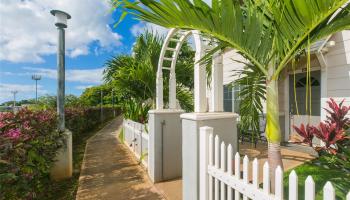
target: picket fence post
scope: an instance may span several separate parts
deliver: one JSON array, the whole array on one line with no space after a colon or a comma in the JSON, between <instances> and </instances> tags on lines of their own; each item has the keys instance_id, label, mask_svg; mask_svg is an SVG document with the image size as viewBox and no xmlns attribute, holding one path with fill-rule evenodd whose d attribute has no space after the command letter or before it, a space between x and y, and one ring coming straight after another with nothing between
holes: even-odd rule
<instances>
[{"instance_id":1,"label":"picket fence post","mask_svg":"<svg viewBox=\"0 0 350 200\"><path fill-rule=\"evenodd\" d=\"M220 156L220 160L221 162L220 167L223 173L224 171L225 173L226 161L225 151L226 153L226 147L224 142L221 143ZM226 187L224 182L221 182L220 191L221 196L220 198L221 200L225 200L226 192L225 187Z\"/></svg>"},{"instance_id":2,"label":"picket fence post","mask_svg":"<svg viewBox=\"0 0 350 200\"><path fill-rule=\"evenodd\" d=\"M289 200L298 200L298 177L293 169L289 176Z\"/></svg>"},{"instance_id":3,"label":"picket fence post","mask_svg":"<svg viewBox=\"0 0 350 200\"><path fill-rule=\"evenodd\" d=\"M324 187L323 190L323 196L324 200L335 200L335 191L330 181L327 181L327 182Z\"/></svg>"},{"instance_id":4,"label":"picket fence post","mask_svg":"<svg viewBox=\"0 0 350 200\"><path fill-rule=\"evenodd\" d=\"M276 200L283 200L283 171L281 167L279 166L278 166L275 171L275 192Z\"/></svg>"},{"instance_id":5,"label":"picket fence post","mask_svg":"<svg viewBox=\"0 0 350 200\"><path fill-rule=\"evenodd\" d=\"M208 163L212 164L212 156L209 155L212 154L212 149L209 148L209 140L210 136L212 137L213 132L213 128L209 127L201 127L200 130L200 137L199 144L200 151L199 176L199 182L200 180L199 187L199 191L200 199L203 200L209 200L209 193L210 189L208 183L210 183L209 181L209 177L207 172L208 170Z\"/></svg>"},{"instance_id":6,"label":"picket fence post","mask_svg":"<svg viewBox=\"0 0 350 200\"><path fill-rule=\"evenodd\" d=\"M247 156L245 155L243 159L243 180L245 184L248 184L249 168L248 170L249 164L249 160ZM243 200L248 200L248 197L245 195L243 195Z\"/></svg>"},{"instance_id":7,"label":"picket fence post","mask_svg":"<svg viewBox=\"0 0 350 200\"><path fill-rule=\"evenodd\" d=\"M266 161L263 166L263 191L267 194L271 193L270 192L270 181L269 166L268 162Z\"/></svg>"},{"instance_id":8,"label":"picket fence post","mask_svg":"<svg viewBox=\"0 0 350 200\"><path fill-rule=\"evenodd\" d=\"M240 180L240 156L238 152L235 155L235 178L238 180ZM239 199L240 198L240 194L236 189L235 191L235 199Z\"/></svg>"},{"instance_id":9,"label":"picket fence post","mask_svg":"<svg viewBox=\"0 0 350 200\"><path fill-rule=\"evenodd\" d=\"M229 176L232 176L233 174L232 165L232 163L233 159L232 161L233 154L232 150L232 146L233 145L229 144L227 150L227 172ZM233 196L232 195L232 188L228 186L227 189L227 198L228 200L232 200Z\"/></svg>"},{"instance_id":10,"label":"picket fence post","mask_svg":"<svg viewBox=\"0 0 350 200\"><path fill-rule=\"evenodd\" d=\"M312 177L310 176L309 175L305 181L305 199L310 200L315 200L315 184Z\"/></svg>"},{"instance_id":11,"label":"picket fence post","mask_svg":"<svg viewBox=\"0 0 350 200\"><path fill-rule=\"evenodd\" d=\"M216 135L214 141L215 141L214 143L214 147L215 163L215 168L218 169L219 169L219 139L218 135ZM216 177L215 179L214 194L214 198L215 200L219 200L219 181Z\"/></svg>"}]
</instances>

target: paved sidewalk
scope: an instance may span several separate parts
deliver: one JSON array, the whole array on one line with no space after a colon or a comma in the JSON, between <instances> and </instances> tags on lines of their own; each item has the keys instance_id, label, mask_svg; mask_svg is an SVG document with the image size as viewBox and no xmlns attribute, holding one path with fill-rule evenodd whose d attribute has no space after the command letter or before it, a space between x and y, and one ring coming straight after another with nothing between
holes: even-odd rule
<instances>
[{"instance_id":1,"label":"paved sidewalk","mask_svg":"<svg viewBox=\"0 0 350 200\"><path fill-rule=\"evenodd\" d=\"M126 147L118 141L117 136L120 130L122 122L122 118L117 118L107 125L94 136L88 140L83 161L81 173L79 180L79 185L76 198L78 200L122 200L127 199L152 200L165 199L149 180L144 170L138 163L134 157Z\"/></svg>"}]
</instances>

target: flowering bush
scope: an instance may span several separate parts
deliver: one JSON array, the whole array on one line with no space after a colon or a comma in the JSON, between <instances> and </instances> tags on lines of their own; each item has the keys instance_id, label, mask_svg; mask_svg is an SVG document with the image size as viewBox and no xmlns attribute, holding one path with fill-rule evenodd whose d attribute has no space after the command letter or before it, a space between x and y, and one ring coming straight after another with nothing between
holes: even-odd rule
<instances>
[{"instance_id":1,"label":"flowering bush","mask_svg":"<svg viewBox=\"0 0 350 200\"><path fill-rule=\"evenodd\" d=\"M80 108L68 107L70 108L65 109L66 126L73 134L73 140L81 134L85 132L89 132L90 131L100 124L104 122L108 121L113 118L114 114L114 110L116 114L116 115L120 114L120 109L114 109L111 107L103 107L102 112L102 116L103 118L101 120L101 111L100 107Z\"/></svg>"},{"instance_id":2,"label":"flowering bush","mask_svg":"<svg viewBox=\"0 0 350 200\"><path fill-rule=\"evenodd\" d=\"M57 124L56 121L56 112L53 110L40 111L40 110L35 111L24 109L16 113L0 113L0 200L5 199L33 199L41 194L46 184L50 181L49 176L50 169L54 161L56 153L62 144L62 135L56 131ZM74 108L70 107L65 109L66 128L73 132L73 140L81 134L90 130L102 123L113 118L113 108L103 108L103 118L101 122L100 108ZM119 114L118 109L115 114Z\"/></svg>"},{"instance_id":3,"label":"flowering bush","mask_svg":"<svg viewBox=\"0 0 350 200\"><path fill-rule=\"evenodd\" d=\"M32 199L36 194L42 190L46 182L49 181L49 171L57 150L61 145L61 134L56 131L56 116L54 112L48 111L32 111L24 109L16 113L0 113L0 199Z\"/></svg>"},{"instance_id":4,"label":"flowering bush","mask_svg":"<svg viewBox=\"0 0 350 200\"><path fill-rule=\"evenodd\" d=\"M330 109L325 109L328 113L326 121L320 123L318 127L308 125L307 123L306 129L303 123L300 127L293 126L297 133L304 138L303 142L308 144L316 150L319 154L325 156L320 160L323 160L329 164L338 167L344 168L350 171L350 137L349 135L350 119L346 117L346 116L350 109L350 107L344 106L343 105L344 100L338 105L331 97L330 101L327 101ZM314 146L312 142L314 137L318 138L323 142L323 146Z\"/></svg>"}]
</instances>

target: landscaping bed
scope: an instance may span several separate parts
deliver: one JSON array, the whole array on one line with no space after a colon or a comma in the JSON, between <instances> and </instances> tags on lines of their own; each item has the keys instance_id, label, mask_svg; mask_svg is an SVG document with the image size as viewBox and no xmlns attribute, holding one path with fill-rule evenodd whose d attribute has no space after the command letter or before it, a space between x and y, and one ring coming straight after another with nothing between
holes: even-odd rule
<instances>
[{"instance_id":1,"label":"landscaping bed","mask_svg":"<svg viewBox=\"0 0 350 200\"><path fill-rule=\"evenodd\" d=\"M62 135L56 131L57 117L55 110L33 110L23 109L16 113L0 113L0 199L61 199L56 196L62 196L62 199L74 199L81 162L85 147L86 140L107 122L113 118L113 109L109 108L104 108L103 117L101 120L99 108L66 108L66 127L73 132L73 146L74 172L72 179L60 182L52 182L50 179L50 170L54 162L57 150L62 146ZM118 109L117 114L120 114Z\"/></svg>"},{"instance_id":2,"label":"landscaping bed","mask_svg":"<svg viewBox=\"0 0 350 200\"><path fill-rule=\"evenodd\" d=\"M343 171L345 170L335 168L331 168L324 166L320 165L317 160L311 161L313 162L308 162L293 169L298 176L298 191L299 199L304 199L305 187L305 182L306 178L310 175L313 179L315 183L315 187L316 197L317 200L323 200L323 187L327 181L331 182L335 189L337 199L346 199L346 196L350 189L350 173ZM288 185L289 175L292 170L285 172L284 179L284 186L285 196L284 194L285 199L288 199Z\"/></svg>"}]
</instances>

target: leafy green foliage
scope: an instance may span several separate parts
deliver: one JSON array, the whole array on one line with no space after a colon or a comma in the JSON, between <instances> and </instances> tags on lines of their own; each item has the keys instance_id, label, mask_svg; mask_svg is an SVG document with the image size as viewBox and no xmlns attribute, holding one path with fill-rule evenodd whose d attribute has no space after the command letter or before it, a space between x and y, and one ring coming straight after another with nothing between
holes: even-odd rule
<instances>
[{"instance_id":1,"label":"leafy green foliage","mask_svg":"<svg viewBox=\"0 0 350 200\"><path fill-rule=\"evenodd\" d=\"M164 38L157 35L151 32L146 32L138 36L134 45L132 56L128 55L118 55L107 61L105 65L104 78L106 84L115 89L116 95L123 109L124 116L138 122L147 122L147 111L153 107L156 96L156 74L158 66L158 62L161 49ZM178 56L178 61L176 67L177 91L177 98L182 108L188 111L193 110L193 66L194 52L185 42ZM169 74L164 72L164 100L167 101L168 97Z\"/></svg>"},{"instance_id":2,"label":"leafy green foliage","mask_svg":"<svg viewBox=\"0 0 350 200\"><path fill-rule=\"evenodd\" d=\"M319 160L324 164L333 167L343 169L350 172L350 134L349 136L350 119L346 116L350 108L342 105L344 100L338 105L331 97L330 101L326 101L331 109L325 109L328 113L326 121L320 123L318 127L307 124L305 130L304 123L299 127L293 126L297 133L304 138L304 142L306 142L318 152L321 157ZM323 146L315 146L312 142L312 140L315 136L323 142Z\"/></svg>"},{"instance_id":3,"label":"leafy green foliage","mask_svg":"<svg viewBox=\"0 0 350 200\"><path fill-rule=\"evenodd\" d=\"M55 111L51 109L45 110L34 110L23 109L16 113L0 113L0 199L32 199L41 196L45 196L44 192L50 181L49 175L50 169L54 161L57 150L62 146L62 135L56 131L56 115ZM113 118L113 109L109 107L103 109L103 117L101 122L100 108L76 108L70 107L65 109L66 127L73 132L73 141L77 140L82 137L82 134L91 130L103 123ZM118 109L116 114L121 113Z\"/></svg>"},{"instance_id":4,"label":"leafy green foliage","mask_svg":"<svg viewBox=\"0 0 350 200\"><path fill-rule=\"evenodd\" d=\"M151 108L152 107L151 104L146 104L148 103L141 104L133 99L124 102L122 108L124 118L132 120L143 124L148 122L148 112Z\"/></svg>"},{"instance_id":5,"label":"leafy green foliage","mask_svg":"<svg viewBox=\"0 0 350 200\"><path fill-rule=\"evenodd\" d=\"M346 199L346 195L350 186L350 173L344 173L344 171L337 168L332 168L319 165L317 158L316 160L310 162L304 163L304 164L292 169L297 173L298 177L298 190L299 194L298 195L299 199L304 199L305 191L305 182L306 178L310 175L312 176L315 183L316 200L323 200L323 187L327 181L331 181L332 185L334 186L336 195L336 199ZM289 186L288 181L291 170L284 173L284 189L285 193L284 195L284 199L288 199L288 190Z\"/></svg>"},{"instance_id":6,"label":"leafy green foliage","mask_svg":"<svg viewBox=\"0 0 350 200\"><path fill-rule=\"evenodd\" d=\"M49 171L54 159L56 152L61 145L61 134L56 131L56 117L55 113L48 111L32 111L25 109L15 114L11 113L0 113L0 188L0 196L6 199L31 199L43 190L49 179Z\"/></svg>"},{"instance_id":7,"label":"leafy green foliage","mask_svg":"<svg viewBox=\"0 0 350 200\"><path fill-rule=\"evenodd\" d=\"M261 115L263 111L262 101L266 99L265 97L266 93L266 77L256 66L247 64L243 70L237 71L239 78L235 80L232 84L233 86L237 86L241 89L237 97L240 98L240 105L239 105L241 121L240 122L240 128L244 133L250 132L253 134L251 138L254 142L257 138L255 137L259 136L260 125L259 124Z\"/></svg>"},{"instance_id":8,"label":"leafy green foliage","mask_svg":"<svg viewBox=\"0 0 350 200\"><path fill-rule=\"evenodd\" d=\"M113 0L112 5L145 21L157 24L164 27L191 30L197 30L216 39L221 43L236 50L262 73L267 77L266 84L270 84L267 91L267 137L270 142L279 143L281 137L278 113L278 88L276 84L281 72L295 56L304 51L306 47L320 39L328 36L336 32L350 28L350 5L347 0L269 0L248 0L244 1L222 0L212 0L211 7L202 0L160 0Z\"/></svg>"},{"instance_id":9,"label":"leafy green foliage","mask_svg":"<svg viewBox=\"0 0 350 200\"><path fill-rule=\"evenodd\" d=\"M100 106L101 104L101 91L102 93L102 100L103 105L112 105L112 90L113 88L111 84L105 84L103 85L95 86L87 88L84 90L79 99L79 105L83 107ZM115 103L116 105L118 101L118 99L117 98L114 99Z\"/></svg>"},{"instance_id":10,"label":"leafy green foliage","mask_svg":"<svg viewBox=\"0 0 350 200\"><path fill-rule=\"evenodd\" d=\"M121 112L122 111L118 108L114 109L112 107L108 107L104 106L103 108L102 106L102 118L101 115L101 107L69 107L65 109L66 126L69 130L73 132L73 139L79 137L81 133L82 134L91 130L95 127L98 126L103 123L110 120L114 117L114 113L115 111L117 117Z\"/></svg>"}]
</instances>

